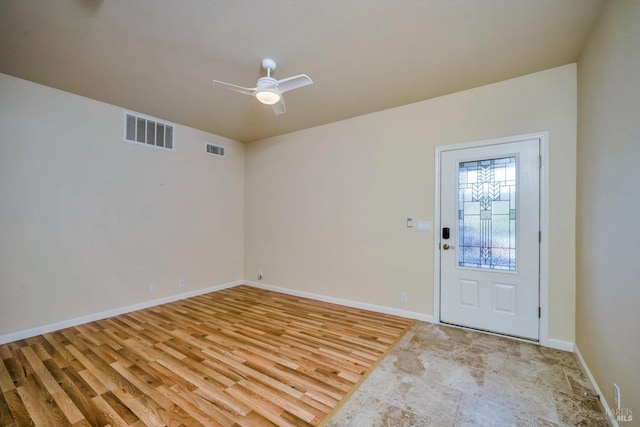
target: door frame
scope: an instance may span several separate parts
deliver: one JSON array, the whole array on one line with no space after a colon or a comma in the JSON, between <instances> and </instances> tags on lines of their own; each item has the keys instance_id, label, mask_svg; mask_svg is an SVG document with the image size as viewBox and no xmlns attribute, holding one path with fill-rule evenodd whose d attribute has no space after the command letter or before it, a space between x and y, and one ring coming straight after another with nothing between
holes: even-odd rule
<instances>
[{"instance_id":1,"label":"door frame","mask_svg":"<svg viewBox=\"0 0 640 427\"><path fill-rule=\"evenodd\" d=\"M484 140L460 143L435 147L435 196L434 205L435 209L433 250L434 256L434 310L433 322L440 325L440 251L439 247L440 241L441 220L440 187L441 153L448 151L502 144L534 139L539 140L540 146L541 165L539 178L540 216L539 215L541 237L539 257L539 284L541 315L539 319L539 344L549 347L549 267L549 239L548 226L549 214L548 206L549 196L548 163L549 159L548 150L548 131L534 133Z\"/></svg>"}]
</instances>

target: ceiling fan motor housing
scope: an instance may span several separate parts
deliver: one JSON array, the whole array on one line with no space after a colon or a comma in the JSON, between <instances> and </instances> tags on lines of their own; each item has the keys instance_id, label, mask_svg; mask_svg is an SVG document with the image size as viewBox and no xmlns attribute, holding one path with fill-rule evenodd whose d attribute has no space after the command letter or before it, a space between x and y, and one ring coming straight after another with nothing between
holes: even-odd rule
<instances>
[{"instance_id":1,"label":"ceiling fan motor housing","mask_svg":"<svg viewBox=\"0 0 640 427\"><path fill-rule=\"evenodd\" d=\"M266 89L273 88L275 89L277 82L278 81L274 78L270 77L262 77L258 79L256 88L259 89Z\"/></svg>"}]
</instances>

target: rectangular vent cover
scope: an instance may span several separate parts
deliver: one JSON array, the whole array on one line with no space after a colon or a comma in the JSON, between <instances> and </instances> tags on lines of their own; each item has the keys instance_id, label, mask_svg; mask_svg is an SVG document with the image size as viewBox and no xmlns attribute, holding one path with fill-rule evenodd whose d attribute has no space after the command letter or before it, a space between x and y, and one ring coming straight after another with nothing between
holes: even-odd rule
<instances>
[{"instance_id":1,"label":"rectangular vent cover","mask_svg":"<svg viewBox=\"0 0 640 427\"><path fill-rule=\"evenodd\" d=\"M211 154L223 157L224 155L225 157L225 148L221 146L211 145L213 144L207 144L206 147L206 151Z\"/></svg>"},{"instance_id":2,"label":"rectangular vent cover","mask_svg":"<svg viewBox=\"0 0 640 427\"><path fill-rule=\"evenodd\" d=\"M174 149L174 127L172 124L130 113L125 113L125 129L124 140L127 142L137 143L173 151Z\"/></svg>"}]
</instances>

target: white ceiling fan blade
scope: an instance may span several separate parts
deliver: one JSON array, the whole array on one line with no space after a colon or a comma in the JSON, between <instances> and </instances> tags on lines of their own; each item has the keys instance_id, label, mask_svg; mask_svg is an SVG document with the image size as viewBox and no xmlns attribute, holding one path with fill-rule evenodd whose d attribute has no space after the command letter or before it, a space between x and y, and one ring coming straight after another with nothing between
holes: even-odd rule
<instances>
[{"instance_id":1,"label":"white ceiling fan blade","mask_svg":"<svg viewBox=\"0 0 640 427\"><path fill-rule=\"evenodd\" d=\"M255 93L256 88L248 88L216 80L213 80L213 84L216 86L237 92L249 95L253 95L254 91Z\"/></svg>"},{"instance_id":2,"label":"white ceiling fan blade","mask_svg":"<svg viewBox=\"0 0 640 427\"><path fill-rule=\"evenodd\" d=\"M276 86L278 90L282 93L298 88L308 85L312 84L314 82L307 75L303 74L291 77L280 80L278 80Z\"/></svg>"},{"instance_id":3,"label":"white ceiling fan blade","mask_svg":"<svg viewBox=\"0 0 640 427\"><path fill-rule=\"evenodd\" d=\"M273 109L275 114L278 115L282 114L286 112L285 101L284 103L284 99L281 95L280 101L275 104L272 105Z\"/></svg>"}]
</instances>

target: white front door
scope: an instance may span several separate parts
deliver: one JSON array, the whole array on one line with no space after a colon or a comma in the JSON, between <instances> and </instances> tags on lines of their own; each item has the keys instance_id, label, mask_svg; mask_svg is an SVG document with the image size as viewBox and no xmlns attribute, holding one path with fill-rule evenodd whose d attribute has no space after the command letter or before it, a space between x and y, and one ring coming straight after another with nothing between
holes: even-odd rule
<instances>
[{"instance_id":1,"label":"white front door","mask_svg":"<svg viewBox=\"0 0 640 427\"><path fill-rule=\"evenodd\" d=\"M539 340L539 186L540 144L538 139L522 141L440 152L440 224L440 321L446 323L535 340Z\"/></svg>"}]
</instances>

